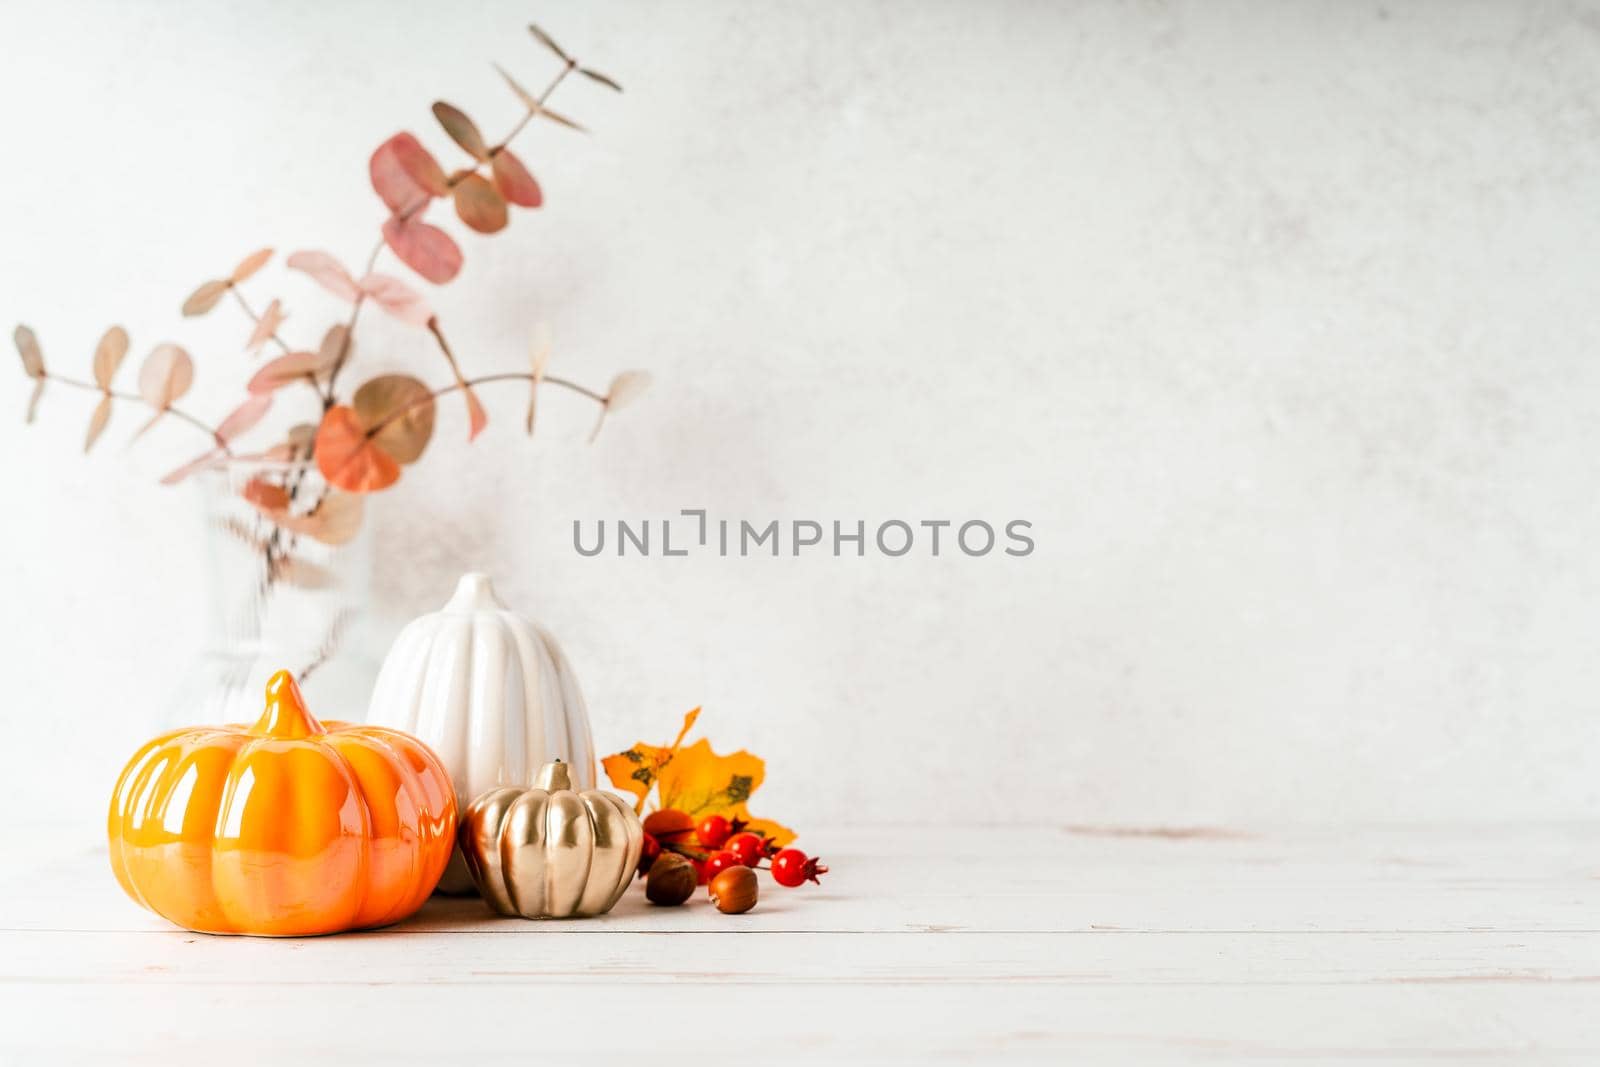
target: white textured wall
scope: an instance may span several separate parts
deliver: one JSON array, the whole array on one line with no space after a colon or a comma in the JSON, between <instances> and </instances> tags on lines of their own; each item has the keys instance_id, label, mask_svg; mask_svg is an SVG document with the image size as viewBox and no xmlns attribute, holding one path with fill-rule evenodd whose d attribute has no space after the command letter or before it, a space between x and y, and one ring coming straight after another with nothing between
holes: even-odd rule
<instances>
[{"instance_id":1,"label":"white textured wall","mask_svg":"<svg viewBox=\"0 0 1600 1067\"><path fill-rule=\"evenodd\" d=\"M682 709L703 702L712 739L766 754L772 776L756 807L792 822L962 816L1160 823L1288 819L1596 816L1600 686L1600 315L1600 8L1557 4L589 4L6 4L0 56L0 321L35 326L53 363L81 373L104 325L126 323L137 350L175 338L201 357L195 405L221 413L249 372L236 319L178 320L175 307L192 285L263 242L361 256L381 216L363 175L370 148L401 127L445 151L426 106L443 95L498 130L514 113L489 59L543 80L548 62L520 30L530 14L629 87L621 99L581 84L557 98L595 137L539 128L525 144L550 203L496 239L466 238L467 270L435 300L470 368L519 369L531 323L550 324L558 370L597 384L627 365L654 370L659 386L588 449L586 404L550 393L542 438L521 438L522 390L483 393L495 424L469 449L451 404L432 453L382 502L378 606L392 624L442 599L458 569L480 565L562 636L585 681L602 747L669 736ZM20 424L28 383L11 367L0 377L5 724L0 791L10 808L95 834L110 780L199 639L199 531L184 497L152 484L193 442L171 425L124 453L128 414L87 461L78 452L90 401L58 390L32 429ZM696 505L733 518L1029 518L1039 543L1030 559L578 559L569 545L572 518L660 515ZM285 297L294 333L315 334L333 302L277 272L255 290ZM371 366L435 360L415 334L380 327L362 345Z\"/></svg>"}]
</instances>

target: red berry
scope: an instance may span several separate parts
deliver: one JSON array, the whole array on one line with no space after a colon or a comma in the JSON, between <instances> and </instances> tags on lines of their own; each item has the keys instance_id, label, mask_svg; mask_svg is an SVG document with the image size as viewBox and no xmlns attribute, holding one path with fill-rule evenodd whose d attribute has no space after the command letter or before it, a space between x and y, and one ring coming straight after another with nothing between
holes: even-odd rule
<instances>
[{"instance_id":1,"label":"red berry","mask_svg":"<svg viewBox=\"0 0 1600 1067\"><path fill-rule=\"evenodd\" d=\"M705 876L709 881L722 871L742 864L739 858L735 853L725 850L721 850L711 854L704 863Z\"/></svg>"},{"instance_id":2,"label":"red berry","mask_svg":"<svg viewBox=\"0 0 1600 1067\"><path fill-rule=\"evenodd\" d=\"M744 866L754 867L766 854L766 842L760 835L752 832L743 832L734 835L727 840L724 846L726 850L733 853Z\"/></svg>"},{"instance_id":3,"label":"red berry","mask_svg":"<svg viewBox=\"0 0 1600 1067\"><path fill-rule=\"evenodd\" d=\"M819 882L818 876L827 873L828 868L819 864L816 859L807 857L803 851L791 847L780 851L773 859L771 868L774 879L781 885L788 887L797 887L806 881Z\"/></svg>"},{"instance_id":4,"label":"red berry","mask_svg":"<svg viewBox=\"0 0 1600 1067\"><path fill-rule=\"evenodd\" d=\"M709 848L714 849L720 849L728 839L732 832L729 821L726 817L719 815L710 815L703 819L696 827L696 835L700 842Z\"/></svg>"},{"instance_id":5,"label":"red berry","mask_svg":"<svg viewBox=\"0 0 1600 1067\"><path fill-rule=\"evenodd\" d=\"M645 833L643 837L643 844L638 865L638 872L641 876L647 873L662 850L657 839L651 834Z\"/></svg>"},{"instance_id":6,"label":"red berry","mask_svg":"<svg viewBox=\"0 0 1600 1067\"><path fill-rule=\"evenodd\" d=\"M706 885L709 879L706 869L706 862L687 855L685 857L694 868L696 876L696 885L701 886Z\"/></svg>"}]
</instances>

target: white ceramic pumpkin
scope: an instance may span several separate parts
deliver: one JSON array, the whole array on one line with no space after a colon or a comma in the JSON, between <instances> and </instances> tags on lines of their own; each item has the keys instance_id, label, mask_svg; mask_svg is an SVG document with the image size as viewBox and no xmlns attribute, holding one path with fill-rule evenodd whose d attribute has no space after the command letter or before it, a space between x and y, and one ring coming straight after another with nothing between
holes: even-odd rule
<instances>
[{"instance_id":1,"label":"white ceramic pumpkin","mask_svg":"<svg viewBox=\"0 0 1600 1067\"><path fill-rule=\"evenodd\" d=\"M487 576L473 572L462 577L453 596L439 612L421 616L404 628L385 659L369 705L368 722L400 729L421 739L439 756L451 776L462 812L483 792L504 786L529 787L545 764L558 759L567 764L574 789L581 791L595 788L594 751L585 705L572 669L552 635L525 617L506 608L495 596ZM445 892L470 892L473 885L458 848L438 887Z\"/></svg>"}]
</instances>

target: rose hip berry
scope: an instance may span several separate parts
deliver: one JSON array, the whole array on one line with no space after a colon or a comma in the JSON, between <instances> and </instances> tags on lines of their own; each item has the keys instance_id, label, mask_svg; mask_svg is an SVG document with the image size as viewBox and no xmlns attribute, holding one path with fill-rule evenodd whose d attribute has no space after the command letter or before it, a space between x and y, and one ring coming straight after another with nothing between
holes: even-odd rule
<instances>
[{"instance_id":1,"label":"rose hip berry","mask_svg":"<svg viewBox=\"0 0 1600 1067\"><path fill-rule=\"evenodd\" d=\"M644 833L643 843L637 869L641 876L647 874L654 862L659 856L661 852L661 847L657 839L652 834Z\"/></svg>"},{"instance_id":2,"label":"rose hip berry","mask_svg":"<svg viewBox=\"0 0 1600 1067\"><path fill-rule=\"evenodd\" d=\"M711 854L704 863L705 873L708 880L713 879L722 871L734 866L741 866L742 862L736 854L724 849Z\"/></svg>"},{"instance_id":3,"label":"rose hip berry","mask_svg":"<svg viewBox=\"0 0 1600 1067\"><path fill-rule=\"evenodd\" d=\"M731 824L726 817L719 815L710 815L701 820L696 827L696 836L700 842L710 849L720 849L732 834Z\"/></svg>"},{"instance_id":4,"label":"rose hip berry","mask_svg":"<svg viewBox=\"0 0 1600 1067\"><path fill-rule=\"evenodd\" d=\"M748 867L754 867L767 853L766 841L760 835L752 832L743 832L734 835L726 841L724 848L738 857L740 863Z\"/></svg>"},{"instance_id":5,"label":"rose hip berry","mask_svg":"<svg viewBox=\"0 0 1600 1067\"><path fill-rule=\"evenodd\" d=\"M806 881L819 882L819 875L827 873L828 867L819 864L817 859L808 857L802 850L787 848L778 852L772 861L771 869L775 881L786 887L797 887Z\"/></svg>"}]
</instances>

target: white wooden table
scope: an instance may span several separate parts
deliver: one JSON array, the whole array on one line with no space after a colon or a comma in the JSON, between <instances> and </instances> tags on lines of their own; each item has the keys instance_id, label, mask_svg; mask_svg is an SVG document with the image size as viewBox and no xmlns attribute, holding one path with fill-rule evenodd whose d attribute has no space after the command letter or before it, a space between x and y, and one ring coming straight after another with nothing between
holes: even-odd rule
<instances>
[{"instance_id":1,"label":"white wooden table","mask_svg":"<svg viewBox=\"0 0 1600 1067\"><path fill-rule=\"evenodd\" d=\"M1169 1061L1600 1062L1600 826L1178 832L1051 826L1022 829L889 827L810 833L806 842L835 868L823 885L782 891L763 876L761 904L747 916L721 916L700 899L681 909L650 908L637 888L605 919L551 924L495 918L476 901L434 899L414 920L381 931L298 941L208 937L176 930L123 899L98 851L7 864L0 891L6 905L0 941L0 1064L96 1060L169 1064L262 1062L759 1064L792 1060Z\"/></svg>"}]
</instances>

